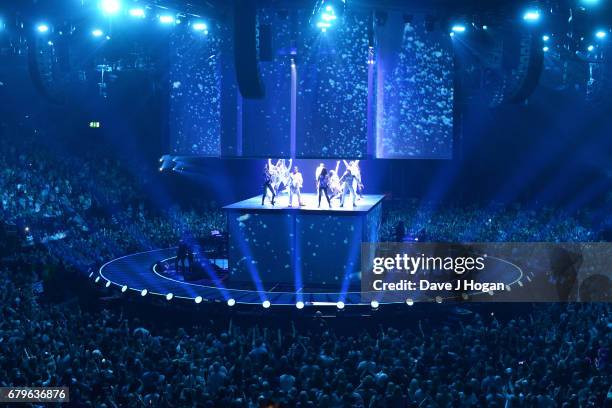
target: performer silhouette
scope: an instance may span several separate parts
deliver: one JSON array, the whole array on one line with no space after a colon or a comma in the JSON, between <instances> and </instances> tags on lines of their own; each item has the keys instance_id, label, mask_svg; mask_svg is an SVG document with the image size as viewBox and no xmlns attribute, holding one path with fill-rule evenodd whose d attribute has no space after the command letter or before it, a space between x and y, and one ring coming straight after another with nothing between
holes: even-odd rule
<instances>
[{"instance_id":1,"label":"performer silhouette","mask_svg":"<svg viewBox=\"0 0 612 408\"><path fill-rule=\"evenodd\" d=\"M318 207L320 208L322 194L325 194L328 204L329 208L331 208L331 202L328 193L328 185L329 183L328 172L323 163L322 162L317 170L317 179L318 201Z\"/></svg>"},{"instance_id":2,"label":"performer silhouette","mask_svg":"<svg viewBox=\"0 0 612 408\"><path fill-rule=\"evenodd\" d=\"M275 201L275 192L272 183L273 179L269 163L266 163L264 167L263 176L263 188L262 201L261 205L263 206L265 202L266 195L268 190L272 193L271 203L274 207Z\"/></svg>"},{"instance_id":3,"label":"performer silhouette","mask_svg":"<svg viewBox=\"0 0 612 408\"><path fill-rule=\"evenodd\" d=\"M186 261L188 257L189 253L189 251L188 247L182 239L179 243L177 250L177 255L175 259L175 268L176 272L179 272L179 263L183 274L185 274L186 268Z\"/></svg>"}]
</instances>

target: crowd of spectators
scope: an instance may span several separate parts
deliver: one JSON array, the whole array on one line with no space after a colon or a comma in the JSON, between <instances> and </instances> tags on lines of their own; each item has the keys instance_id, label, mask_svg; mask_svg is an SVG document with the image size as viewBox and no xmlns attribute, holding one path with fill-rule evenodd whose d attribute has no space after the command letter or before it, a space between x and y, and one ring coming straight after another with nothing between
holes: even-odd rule
<instances>
[{"instance_id":1,"label":"crowd of spectators","mask_svg":"<svg viewBox=\"0 0 612 408\"><path fill-rule=\"evenodd\" d=\"M72 301L41 302L41 278L68 269L81 274L90 266L130 252L173 245L187 231L195 236L226 228L221 213L213 208L196 212L174 208L159 212L150 211L134 180L110 160L57 159L32 145L10 148L0 156L0 181L3 221L25 232L18 251L6 252L4 242L0 272L0 386L69 386L73 405L91 407L256 407L260 406L331 407L602 407L612 402L610 352L612 322L609 304L533 305L526 314L500 319L474 311L460 323L440 319L426 325L406 319L372 328L360 316L362 331L347 331L320 317L314 325L297 320L288 327L260 328L254 323L235 324L225 315L219 315L215 324L197 319L183 327L125 315L118 307L100 308ZM431 240L530 241L580 241L596 239L596 235L577 218L555 217L551 211L531 212L516 208L424 208L416 203L404 203L387 210L381 236L393 241L396 225L403 221L407 234L425 229Z\"/></svg>"},{"instance_id":2,"label":"crowd of spectators","mask_svg":"<svg viewBox=\"0 0 612 408\"><path fill-rule=\"evenodd\" d=\"M260 329L252 325L235 326L231 321L222 329L211 325L169 328L124 317L118 311L108 310L92 313L76 306L54 305L42 307L36 303L25 274L17 280L3 272L0 278L0 386L69 386L74 405L96 407L247 407L272 406L325 407L603 407L610 403L610 362L611 326L609 305L603 304L537 305L526 315L503 321L476 314L468 322L449 325L443 322L427 325L404 323L398 328L388 326L349 335L325 324L305 329L298 320L291 329Z\"/></svg>"},{"instance_id":3,"label":"crowd of spectators","mask_svg":"<svg viewBox=\"0 0 612 408\"><path fill-rule=\"evenodd\" d=\"M59 157L49 150L36 145L33 140L25 138L19 143L5 143L0 158L0 190L3 227L15 230L29 244L27 258L38 264L50 265L67 263L82 271L111 258L116 255L142 250L173 246L187 233L196 238L206 236L213 230L223 230L225 220L220 211L209 209L205 211L182 210L175 206L161 211L154 210L147 202L145 195L134 178L116 160L63 156Z\"/></svg>"},{"instance_id":4,"label":"crowd of spectators","mask_svg":"<svg viewBox=\"0 0 612 408\"><path fill-rule=\"evenodd\" d=\"M410 241L421 238L431 242L588 242L600 240L600 232L589 223L588 212L574 215L564 214L553 208L545 207L537 210L527 209L520 205L512 206L481 206L471 205L434 207L429 205L422 205L417 200L396 205L386 211L380 233L382 241ZM402 225L405 230L403 236L398 237L397 226Z\"/></svg>"}]
</instances>

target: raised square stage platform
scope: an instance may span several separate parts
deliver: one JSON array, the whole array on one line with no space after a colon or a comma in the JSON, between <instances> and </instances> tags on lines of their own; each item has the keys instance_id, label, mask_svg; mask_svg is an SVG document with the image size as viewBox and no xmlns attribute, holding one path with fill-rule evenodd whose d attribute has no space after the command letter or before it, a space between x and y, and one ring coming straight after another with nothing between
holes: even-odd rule
<instances>
[{"instance_id":1,"label":"raised square stage platform","mask_svg":"<svg viewBox=\"0 0 612 408\"><path fill-rule=\"evenodd\" d=\"M331 210L323 197L321 208L317 208L317 196L313 194L302 194L305 206L289 208L288 195L280 195L273 207L267 199L265 205L261 206L261 195L224 207L228 217L229 243L229 260L230 280L240 282L252 282L256 290L268 289L279 284L294 284L296 291L306 287L324 286L332 288L345 286L352 280L359 282L361 242L377 242L381 222L383 195L364 195L355 208L347 195L344 208L339 207L339 200L333 200Z\"/></svg>"}]
</instances>

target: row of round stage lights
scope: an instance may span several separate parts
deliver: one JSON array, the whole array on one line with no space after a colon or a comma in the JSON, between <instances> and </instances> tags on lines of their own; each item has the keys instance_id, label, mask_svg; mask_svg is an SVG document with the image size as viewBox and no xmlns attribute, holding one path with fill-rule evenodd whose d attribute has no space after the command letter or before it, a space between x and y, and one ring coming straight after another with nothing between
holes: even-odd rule
<instances>
[{"instance_id":1,"label":"row of round stage lights","mask_svg":"<svg viewBox=\"0 0 612 408\"><path fill-rule=\"evenodd\" d=\"M376 300L372 300L370 303L371 308L375 310L379 309L380 303ZM334 304L339 310L343 310L346 306L343 301L339 301ZM225 302L228 306L232 307L236 305L236 299L230 298ZM300 310L304 309L305 305L304 301L298 301L295 305L296 308ZM264 300L262 303L262 307L266 309L270 308L272 305L269 300ZM149 293L147 288L140 290L140 294L143 298ZM193 299L196 304L202 303L203 299L200 295ZM165 295L166 300L171 301L174 297L174 293L169 293ZM407 299L405 303L409 306L415 305L413 299ZM123 285L120 292L125 293L128 289L128 285ZM104 287L108 288L111 286L111 280L107 280ZM98 276L94 279L95 283L99 283L102 276ZM90 279L94 275L94 271L89 274ZM437 299L435 300L439 303L442 302Z\"/></svg>"},{"instance_id":2,"label":"row of round stage lights","mask_svg":"<svg viewBox=\"0 0 612 408\"><path fill-rule=\"evenodd\" d=\"M523 21L529 24L533 24L539 22L542 18L540 10L536 9L530 9L525 11L522 17ZM466 33L468 26L464 24L459 23L452 25L450 32L450 36L453 37L458 34ZM601 42L607 38L608 32L602 29L598 29L593 33L594 40ZM543 50L544 52L548 52L550 48L551 35L546 34L541 37L544 43ZM589 44L585 47L588 52L592 52L596 50L597 46L593 44ZM488 30L488 26L484 24L481 28L485 31ZM594 4L598 2L595 0L591 0L590 3ZM584 2L588 3L590 2L586 1Z\"/></svg>"},{"instance_id":3,"label":"row of round stage lights","mask_svg":"<svg viewBox=\"0 0 612 408\"><path fill-rule=\"evenodd\" d=\"M100 8L105 16L110 17L117 15L123 10L120 0L102 0L99 4ZM154 15L161 25L169 26L182 24L182 20L175 14L168 12ZM208 26L205 22L198 19L189 20L188 24L193 31L206 35L209 33ZM148 10L142 7L134 7L127 10L127 15L136 19L146 19ZM50 25L44 21L36 25L36 30L42 34L47 34L50 30ZM110 39L110 35L105 35L105 32L100 28L94 27L91 32L91 35L96 38L105 36L106 39Z\"/></svg>"},{"instance_id":4,"label":"row of round stage lights","mask_svg":"<svg viewBox=\"0 0 612 408\"><path fill-rule=\"evenodd\" d=\"M370 303L371 308L375 310L379 309L380 303L376 300L372 300ZM346 306L343 301L339 301L335 304L338 310L343 310ZM271 302L265 299L262 303L262 307L266 309L271 308ZM297 309L301 310L305 307L305 303L302 301L298 301L295 305ZM229 298L226 302L228 306L232 307L236 305L235 299ZM140 290L140 294L143 298L149 293L147 288ZM198 304L202 303L203 299L200 295L194 298L194 302ZM174 293L168 293L165 297L168 302L174 298ZM415 301L409 298L404 302L409 306L413 306ZM128 285L123 285L120 292L125 293L128 289ZM111 287L111 281L107 279L105 286L107 288ZM438 303L442 303L442 298L438 296L435 300ZM98 276L95 279L95 283L99 283L102 277ZM92 272L89 275L90 279L94 273Z\"/></svg>"}]
</instances>

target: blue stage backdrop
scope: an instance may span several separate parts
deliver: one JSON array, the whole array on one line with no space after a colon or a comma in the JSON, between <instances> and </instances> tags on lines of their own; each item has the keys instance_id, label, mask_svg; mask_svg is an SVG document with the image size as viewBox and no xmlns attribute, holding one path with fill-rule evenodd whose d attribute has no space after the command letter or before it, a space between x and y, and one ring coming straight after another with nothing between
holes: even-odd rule
<instances>
[{"instance_id":1,"label":"blue stage backdrop","mask_svg":"<svg viewBox=\"0 0 612 408\"><path fill-rule=\"evenodd\" d=\"M445 30L426 31L423 16L414 16L413 22L405 23L403 15L399 12L389 12L386 24L376 28L377 41L376 150L376 158L429 158L452 159L453 143L453 76L454 72L452 40Z\"/></svg>"},{"instance_id":2,"label":"blue stage backdrop","mask_svg":"<svg viewBox=\"0 0 612 408\"><path fill-rule=\"evenodd\" d=\"M367 155L367 106L368 84L368 14L355 12L349 9L344 17L344 22L324 33L307 24L300 24L300 42L298 50L297 81L298 85L297 104L297 120L296 153L297 157L328 158L346 157L361 158ZM301 16L301 21L308 21L308 16Z\"/></svg>"},{"instance_id":3,"label":"blue stage backdrop","mask_svg":"<svg viewBox=\"0 0 612 408\"><path fill-rule=\"evenodd\" d=\"M269 9L262 9L257 12L260 27L269 26L272 38L271 42L273 59L271 61L263 60L259 64L261 75L265 88L266 95L264 99L258 100L243 100L242 110L243 116L242 126L243 146L243 155L251 157L289 157L291 140L290 127L291 111L291 58L290 54L292 34L291 16L287 11L281 12ZM260 36L264 30L260 29Z\"/></svg>"},{"instance_id":4,"label":"blue stage backdrop","mask_svg":"<svg viewBox=\"0 0 612 408\"><path fill-rule=\"evenodd\" d=\"M211 27L211 33L207 35L191 30L174 30L170 36L170 65L169 70L170 92L170 111L169 120L171 152L175 154L217 157L221 155L221 83L222 79L220 63L222 42L219 32L221 27Z\"/></svg>"},{"instance_id":5,"label":"blue stage backdrop","mask_svg":"<svg viewBox=\"0 0 612 408\"><path fill-rule=\"evenodd\" d=\"M325 33L308 24L309 13L298 10L283 11L263 9L258 12L261 35L267 27L271 36L270 60L265 57L259 64L267 95L261 100L246 100L237 95L231 32L226 26L214 24L208 36L188 29L174 31L170 38L169 78L170 84L170 153L182 155L245 157L349 158L428 158L451 159L453 149L453 58L452 41L447 32L439 30L426 31L424 16L417 16L407 24L400 12L389 12L386 23L375 27L375 46L371 51L375 57L369 65L371 16L349 8L339 24ZM292 120L292 87L296 90L295 116ZM292 139L292 123L295 127L295 139Z\"/></svg>"}]
</instances>

